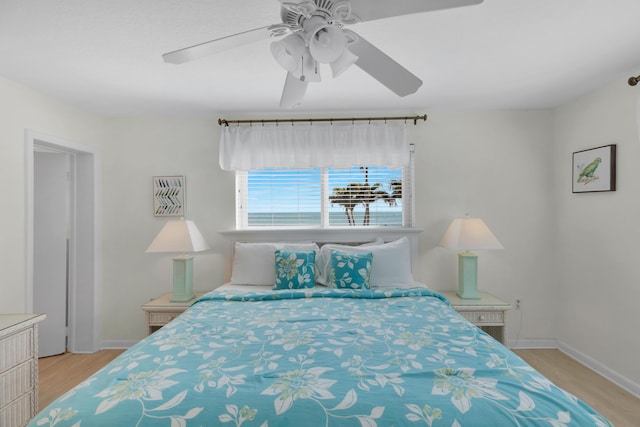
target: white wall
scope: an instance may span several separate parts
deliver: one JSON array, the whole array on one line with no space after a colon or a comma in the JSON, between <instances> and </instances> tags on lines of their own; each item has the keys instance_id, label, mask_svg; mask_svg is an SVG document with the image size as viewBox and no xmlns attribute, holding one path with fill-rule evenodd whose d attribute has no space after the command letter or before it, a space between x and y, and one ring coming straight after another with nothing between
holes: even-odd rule
<instances>
[{"instance_id":1,"label":"white wall","mask_svg":"<svg viewBox=\"0 0 640 427\"><path fill-rule=\"evenodd\" d=\"M194 290L210 290L223 283L223 239L217 232L234 228L235 224L234 174L221 171L218 165L218 151L219 129L216 116L189 118L118 119L108 120L108 136L103 155L104 162L103 245L104 256L103 340L109 341L138 340L146 335L145 322L140 306L150 299L172 290L172 254L148 254L144 252L167 219L177 218L154 218L152 204L152 177L158 175L186 175L186 218L193 220L212 247L211 251L194 255Z\"/></svg>"},{"instance_id":2,"label":"white wall","mask_svg":"<svg viewBox=\"0 0 640 427\"><path fill-rule=\"evenodd\" d=\"M97 148L101 147L104 134L104 123L103 119L66 105L26 87L0 77L0 176L3 182L2 199L0 211L0 240L0 269L2 276L0 283L0 313L8 313L23 312L26 308L26 213L25 130L27 129L74 143Z\"/></svg>"},{"instance_id":3,"label":"white wall","mask_svg":"<svg viewBox=\"0 0 640 427\"><path fill-rule=\"evenodd\" d=\"M444 112L430 112L428 121L411 127L412 141L416 143L416 226L426 230L420 237L422 252L416 276L436 289L453 289L456 285L456 254L436 246L450 220L467 212L481 217L488 223L507 249L503 251L481 253L480 261L480 287L510 301L517 296L522 298L524 308L517 316L511 313L509 337L546 338L553 335L553 310L546 296L546 290L552 288L553 269L539 266L551 264L552 259L547 249L551 238L551 176L538 168L551 156L551 113L546 111ZM213 116L200 118L110 120L108 138L104 153L104 272L103 339L112 342L140 339L145 334L143 312L138 308L142 303L171 289L171 255L145 254L144 251L165 220L153 217L151 206L151 176L156 175L187 175L187 218L194 220L214 249L210 253L195 255L195 289L206 290L223 283L223 243L217 232L234 228L234 176L219 169L217 161L219 128ZM520 327L520 313L526 321Z\"/></svg>"},{"instance_id":4,"label":"white wall","mask_svg":"<svg viewBox=\"0 0 640 427\"><path fill-rule=\"evenodd\" d=\"M479 251L479 288L512 303L517 296L522 299L522 311L509 311L507 339L516 345L526 338L527 343L554 338L555 298L549 298L556 286L552 251L554 239L552 206L554 181L550 162L552 150L551 115L549 111L527 110L523 111L461 111L455 112L431 111L427 122L412 128L411 140L416 143L416 226L426 229L421 236L421 255L415 273L416 278L439 290L455 289L457 285L457 253L437 246L451 220L466 213L483 219L505 247L504 251Z\"/></svg>"},{"instance_id":5,"label":"white wall","mask_svg":"<svg viewBox=\"0 0 640 427\"><path fill-rule=\"evenodd\" d=\"M636 172L640 159L637 105L640 89L628 86L624 77L612 83L557 109L554 115L554 143L553 160L556 177L555 193L558 272L558 286L553 294L560 297L557 320L557 337L569 346L635 383L640 385L640 341L638 307L640 299L640 281L638 255L640 204L640 180ZM571 160L573 152L609 144L617 144L617 192L571 194Z\"/></svg>"}]
</instances>

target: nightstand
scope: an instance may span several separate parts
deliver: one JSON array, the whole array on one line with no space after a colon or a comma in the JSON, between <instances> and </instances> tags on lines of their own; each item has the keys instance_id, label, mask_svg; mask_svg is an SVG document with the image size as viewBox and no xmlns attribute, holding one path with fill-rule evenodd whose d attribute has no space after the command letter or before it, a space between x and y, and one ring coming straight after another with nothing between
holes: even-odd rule
<instances>
[{"instance_id":1,"label":"nightstand","mask_svg":"<svg viewBox=\"0 0 640 427\"><path fill-rule=\"evenodd\" d=\"M505 345L506 335L506 311L512 308L510 304L501 300L486 292L480 291L480 299L463 299L458 296L455 291L445 291L441 292L449 301L454 309L462 315L473 324L479 327L501 343Z\"/></svg>"},{"instance_id":2,"label":"nightstand","mask_svg":"<svg viewBox=\"0 0 640 427\"><path fill-rule=\"evenodd\" d=\"M206 292L195 292L196 297L190 301L184 302L171 302L172 291L155 298L140 307L145 312L148 331L149 335L168 323L174 319L188 308L199 297Z\"/></svg>"}]
</instances>

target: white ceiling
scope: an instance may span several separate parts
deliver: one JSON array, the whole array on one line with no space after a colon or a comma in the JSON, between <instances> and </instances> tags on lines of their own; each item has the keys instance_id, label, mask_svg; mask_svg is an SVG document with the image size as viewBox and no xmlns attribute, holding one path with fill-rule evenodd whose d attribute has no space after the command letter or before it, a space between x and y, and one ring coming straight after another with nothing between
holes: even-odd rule
<instances>
[{"instance_id":1,"label":"white ceiling","mask_svg":"<svg viewBox=\"0 0 640 427\"><path fill-rule=\"evenodd\" d=\"M276 113L286 72L271 58L268 39L181 65L163 63L163 53L250 29L280 22L279 1L271 0L0 0L0 75L80 107L108 116L250 112ZM359 24L350 27L425 81L417 93L401 99L355 66L334 80L324 69L325 81L310 84L304 104L298 111L417 111L434 108L543 108L557 105L615 79L640 74L640 0L485 0L481 5L391 18Z\"/></svg>"}]
</instances>

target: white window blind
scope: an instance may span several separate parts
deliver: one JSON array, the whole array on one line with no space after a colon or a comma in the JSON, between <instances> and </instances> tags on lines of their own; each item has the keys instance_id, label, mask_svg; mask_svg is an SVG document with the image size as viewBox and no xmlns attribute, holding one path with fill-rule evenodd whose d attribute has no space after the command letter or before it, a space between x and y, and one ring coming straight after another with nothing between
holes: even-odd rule
<instances>
[{"instance_id":1,"label":"white window blind","mask_svg":"<svg viewBox=\"0 0 640 427\"><path fill-rule=\"evenodd\" d=\"M373 166L353 167L345 169L327 168L299 169L277 169L271 168L252 171L236 171L237 203L237 228L244 229L254 227L338 227L361 226L402 226L409 227L413 225L413 145L411 145L409 163L403 168L392 168L384 166Z\"/></svg>"},{"instance_id":2,"label":"white window blind","mask_svg":"<svg viewBox=\"0 0 640 427\"><path fill-rule=\"evenodd\" d=\"M242 214L246 216L246 226L319 226L321 222L321 170L316 168L307 170L283 169L268 169L245 172L246 180L246 206L240 206Z\"/></svg>"},{"instance_id":3,"label":"white window blind","mask_svg":"<svg viewBox=\"0 0 640 427\"><path fill-rule=\"evenodd\" d=\"M329 226L403 226L402 207L402 169L391 169L373 166L371 167L357 167L346 170L329 169Z\"/></svg>"}]
</instances>

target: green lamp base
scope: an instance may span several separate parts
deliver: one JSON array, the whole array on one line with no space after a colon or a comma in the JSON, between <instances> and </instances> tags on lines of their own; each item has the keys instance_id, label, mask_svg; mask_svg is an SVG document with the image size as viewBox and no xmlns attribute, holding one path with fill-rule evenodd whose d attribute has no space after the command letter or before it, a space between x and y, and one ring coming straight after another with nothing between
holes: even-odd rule
<instances>
[{"instance_id":1,"label":"green lamp base","mask_svg":"<svg viewBox=\"0 0 640 427\"><path fill-rule=\"evenodd\" d=\"M463 299L480 299L477 286L477 255L467 251L468 252L462 252L458 254L458 288L456 294Z\"/></svg>"},{"instance_id":2,"label":"green lamp base","mask_svg":"<svg viewBox=\"0 0 640 427\"><path fill-rule=\"evenodd\" d=\"M193 256L189 255L181 255L173 258L173 292L170 302L186 302L195 298L195 294L193 292Z\"/></svg>"}]
</instances>

